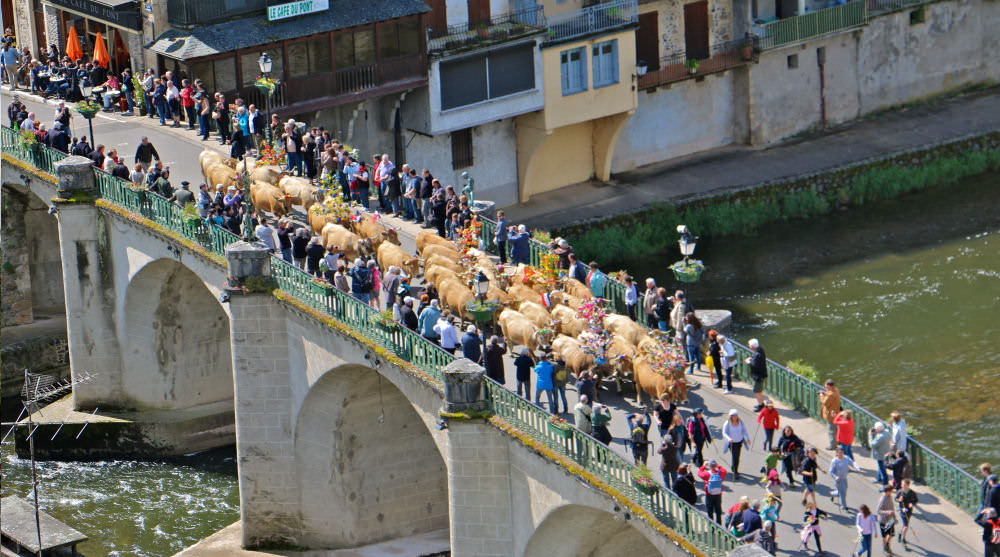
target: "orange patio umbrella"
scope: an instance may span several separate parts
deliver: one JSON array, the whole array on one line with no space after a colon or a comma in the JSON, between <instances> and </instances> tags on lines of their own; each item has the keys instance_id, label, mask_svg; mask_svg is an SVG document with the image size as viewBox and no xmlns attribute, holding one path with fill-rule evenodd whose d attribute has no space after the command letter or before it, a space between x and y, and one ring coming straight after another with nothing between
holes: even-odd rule
<instances>
[{"instance_id":1,"label":"orange patio umbrella","mask_svg":"<svg viewBox=\"0 0 1000 557\"><path fill-rule=\"evenodd\" d=\"M75 27L70 27L68 34L66 50L66 54L71 60L75 61L83 58L83 54Z\"/></svg>"},{"instance_id":2,"label":"orange patio umbrella","mask_svg":"<svg viewBox=\"0 0 1000 557\"><path fill-rule=\"evenodd\" d=\"M101 32L98 32L95 41L94 60L102 67L107 68L110 62L110 58L105 41L104 40Z\"/></svg>"}]
</instances>

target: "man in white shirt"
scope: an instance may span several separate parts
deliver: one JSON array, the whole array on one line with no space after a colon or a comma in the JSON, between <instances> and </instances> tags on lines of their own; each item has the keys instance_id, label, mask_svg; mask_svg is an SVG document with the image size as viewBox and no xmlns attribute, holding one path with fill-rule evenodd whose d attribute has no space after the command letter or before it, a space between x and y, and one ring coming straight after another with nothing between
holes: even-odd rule
<instances>
[{"instance_id":1,"label":"man in white shirt","mask_svg":"<svg viewBox=\"0 0 1000 557\"><path fill-rule=\"evenodd\" d=\"M901 451L906 452L908 439L907 437L906 422L898 412L893 412L890 414L891 422L891 451Z\"/></svg>"},{"instance_id":2,"label":"man in white shirt","mask_svg":"<svg viewBox=\"0 0 1000 557\"><path fill-rule=\"evenodd\" d=\"M456 329L450 322L450 310L444 309L436 324L433 326L433 330L439 335L439 342L441 347L450 354L454 354L458 341Z\"/></svg>"},{"instance_id":3,"label":"man in white shirt","mask_svg":"<svg viewBox=\"0 0 1000 557\"><path fill-rule=\"evenodd\" d=\"M263 242L268 247L269 251L273 252L277 251L277 246L275 238L274 230L268 226L268 219L263 216L255 230L255 235L259 241Z\"/></svg>"}]
</instances>

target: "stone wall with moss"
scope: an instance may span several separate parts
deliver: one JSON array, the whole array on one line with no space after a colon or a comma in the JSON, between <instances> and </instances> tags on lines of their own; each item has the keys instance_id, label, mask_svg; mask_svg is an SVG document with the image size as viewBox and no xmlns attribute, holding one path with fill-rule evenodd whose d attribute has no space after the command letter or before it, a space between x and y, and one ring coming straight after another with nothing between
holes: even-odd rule
<instances>
[{"instance_id":1,"label":"stone wall with moss","mask_svg":"<svg viewBox=\"0 0 1000 557\"><path fill-rule=\"evenodd\" d=\"M0 266L0 309L2 309L2 319L0 323L3 327L33 323L31 288L31 278L29 268L29 250L26 236L25 215L27 208L27 201L24 195L4 187L2 198L2 223L3 229L0 235L0 255L2 259Z\"/></svg>"}]
</instances>

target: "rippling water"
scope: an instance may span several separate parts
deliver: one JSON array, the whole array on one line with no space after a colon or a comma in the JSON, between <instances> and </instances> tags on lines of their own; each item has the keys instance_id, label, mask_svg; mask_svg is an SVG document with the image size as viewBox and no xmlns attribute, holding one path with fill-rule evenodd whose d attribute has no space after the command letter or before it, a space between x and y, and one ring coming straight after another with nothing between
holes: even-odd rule
<instances>
[{"instance_id":1,"label":"rippling water","mask_svg":"<svg viewBox=\"0 0 1000 557\"><path fill-rule=\"evenodd\" d=\"M948 188L937 189L819 219L770 227L756 236L704 243L697 248L708 266L705 278L690 289L697 308L721 307L734 310L738 338L744 341L752 336L759 338L772 359L783 362L800 357L815 366L823 376L836 378L843 393L882 417L894 410L902 411L919 431L919 439L970 471L983 460L1000 461L1000 415L996 411L996 385L1000 378L1000 324L996 318L1000 298L1000 176L991 173ZM640 274L665 279L662 268L678 257L672 252L653 262L635 262Z\"/></svg>"},{"instance_id":2,"label":"rippling water","mask_svg":"<svg viewBox=\"0 0 1000 557\"><path fill-rule=\"evenodd\" d=\"M126 460L77 463L42 462L38 464L40 504L45 511L89 536L90 540L78 547L88 557L115 556L158 557L171 555L229 524L239 519L239 499L236 475L235 448L229 447L169 462L130 461ZM30 496L31 470L29 461L18 459L13 453L11 445L7 443L2 450L3 495Z\"/></svg>"}]
</instances>

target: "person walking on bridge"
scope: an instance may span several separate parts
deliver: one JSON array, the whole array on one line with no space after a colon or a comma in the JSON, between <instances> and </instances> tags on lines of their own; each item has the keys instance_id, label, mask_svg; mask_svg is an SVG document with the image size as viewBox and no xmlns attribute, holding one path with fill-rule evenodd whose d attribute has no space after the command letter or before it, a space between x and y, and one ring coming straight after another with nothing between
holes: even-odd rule
<instances>
[{"instance_id":1,"label":"person walking on bridge","mask_svg":"<svg viewBox=\"0 0 1000 557\"><path fill-rule=\"evenodd\" d=\"M847 501L848 479L848 475L851 469L860 472L861 470L850 456L845 454L845 452L842 448L838 448L830 464L829 473L834 482L836 489L830 495L832 502L838 495L840 500L840 509L845 512L848 510Z\"/></svg>"},{"instance_id":2,"label":"person walking on bridge","mask_svg":"<svg viewBox=\"0 0 1000 557\"><path fill-rule=\"evenodd\" d=\"M997 510L991 507L987 507L980 510L974 521L983 528L984 557L1000 557L1000 521Z\"/></svg>"},{"instance_id":3,"label":"person walking on bridge","mask_svg":"<svg viewBox=\"0 0 1000 557\"><path fill-rule=\"evenodd\" d=\"M704 443L711 443L713 440L709 429L703 417L704 408L697 408L687 422L687 431L690 442L694 444L694 453L692 457L692 461L696 466L700 466L704 463L703 452Z\"/></svg>"},{"instance_id":4,"label":"person walking on bridge","mask_svg":"<svg viewBox=\"0 0 1000 557\"><path fill-rule=\"evenodd\" d=\"M854 430L855 424L850 410L844 410L834 417L834 424L837 428L836 439L840 449L843 449L844 453L852 459L854 458L852 448L854 437Z\"/></svg>"},{"instance_id":5,"label":"person walking on bridge","mask_svg":"<svg viewBox=\"0 0 1000 557\"><path fill-rule=\"evenodd\" d=\"M140 144L137 148L135 156L135 161L143 165L143 172L148 172L154 158L159 162L161 158L156 149L146 136L140 138Z\"/></svg>"},{"instance_id":6,"label":"person walking on bridge","mask_svg":"<svg viewBox=\"0 0 1000 557\"><path fill-rule=\"evenodd\" d=\"M874 481L884 486L888 483L888 476L885 459L889 454L891 450L890 445L890 436L882 422L876 422L868 433L868 440L871 451L871 457L876 461L877 467L877 475Z\"/></svg>"},{"instance_id":7,"label":"person walking on bridge","mask_svg":"<svg viewBox=\"0 0 1000 557\"><path fill-rule=\"evenodd\" d=\"M983 477L983 478L980 484L980 500L979 511L988 506L988 501L990 489L989 477L992 475L992 467L990 463L984 462L979 466L979 470Z\"/></svg>"},{"instance_id":8,"label":"person walking on bridge","mask_svg":"<svg viewBox=\"0 0 1000 557\"><path fill-rule=\"evenodd\" d=\"M827 379L825 383L825 389L819 393L819 398L821 406L821 418L827 422L827 428L829 444L828 449L833 450L835 447L837 427L833 422L835 418L840 411L841 406L840 401L840 394L832 379Z\"/></svg>"},{"instance_id":9,"label":"person walking on bridge","mask_svg":"<svg viewBox=\"0 0 1000 557\"><path fill-rule=\"evenodd\" d=\"M736 409L730 409L727 421L721 430L726 443L724 451L728 450L731 454L732 462L732 470L734 474L734 479L738 481L740 477L739 469L741 453L744 445L749 446L750 442L748 432Z\"/></svg>"},{"instance_id":10,"label":"person walking on bridge","mask_svg":"<svg viewBox=\"0 0 1000 557\"><path fill-rule=\"evenodd\" d=\"M706 463L701 465L697 474L699 478L703 480L704 484L706 511L710 519L714 519L717 523L721 524L722 520L722 497L723 485L727 472L724 468L719 465L715 459L711 459Z\"/></svg>"},{"instance_id":11,"label":"person walking on bridge","mask_svg":"<svg viewBox=\"0 0 1000 557\"><path fill-rule=\"evenodd\" d=\"M754 412L759 412L764 406L764 400L763 395L764 383L768 376L766 355L758 340L753 338L748 341L748 346L753 353L751 357L747 358L745 363L749 365L749 371L750 375L753 380L753 394L758 404L754 408Z\"/></svg>"}]
</instances>

